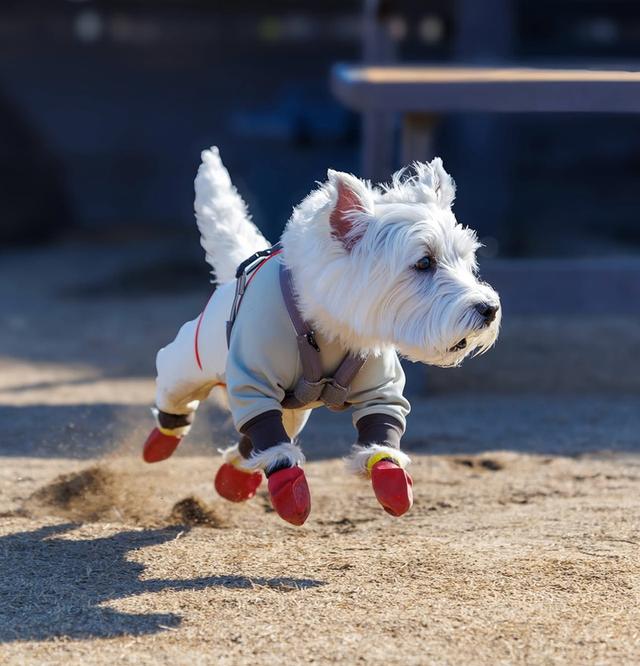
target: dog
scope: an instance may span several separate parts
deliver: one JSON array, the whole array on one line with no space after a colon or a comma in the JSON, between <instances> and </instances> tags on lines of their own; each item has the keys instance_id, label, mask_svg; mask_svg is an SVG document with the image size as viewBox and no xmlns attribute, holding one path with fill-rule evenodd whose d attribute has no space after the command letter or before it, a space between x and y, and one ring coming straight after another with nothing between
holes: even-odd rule
<instances>
[{"instance_id":1,"label":"dog","mask_svg":"<svg viewBox=\"0 0 640 666\"><path fill-rule=\"evenodd\" d=\"M189 430L197 407L217 385L226 387L232 417L241 437L239 443L223 452L223 462L214 481L219 494L230 501L244 501L254 496L265 474L273 507L282 518L295 526L305 523L312 503L303 468L304 456L296 441L313 408L323 405L335 410L352 408L357 440L347 461L349 469L370 479L376 499L390 515L401 516L413 505L412 480L406 469L410 458L399 449L410 406L403 394L405 379L399 357L439 367L456 367L467 357L486 352L496 342L502 318L498 294L479 278L475 251L481 246L474 231L458 223L452 211L456 185L439 158L396 172L389 183L375 186L352 175L329 170L326 179L295 208L278 245L272 246L252 223L245 204L232 183L215 147L204 151L195 182L195 214L207 260L218 285L200 317L183 325L174 341L157 353L156 426L145 443L142 456L148 463L168 459Z\"/></svg>"}]
</instances>

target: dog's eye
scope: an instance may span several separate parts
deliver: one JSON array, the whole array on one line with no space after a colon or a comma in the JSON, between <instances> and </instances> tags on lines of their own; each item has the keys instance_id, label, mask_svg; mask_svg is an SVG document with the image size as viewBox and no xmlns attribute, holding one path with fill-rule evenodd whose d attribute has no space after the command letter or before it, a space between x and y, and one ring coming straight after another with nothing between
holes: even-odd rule
<instances>
[{"instance_id":1,"label":"dog's eye","mask_svg":"<svg viewBox=\"0 0 640 666\"><path fill-rule=\"evenodd\" d=\"M429 256L424 256L414 264L414 268L419 271L425 271L431 269L435 265L435 261Z\"/></svg>"}]
</instances>

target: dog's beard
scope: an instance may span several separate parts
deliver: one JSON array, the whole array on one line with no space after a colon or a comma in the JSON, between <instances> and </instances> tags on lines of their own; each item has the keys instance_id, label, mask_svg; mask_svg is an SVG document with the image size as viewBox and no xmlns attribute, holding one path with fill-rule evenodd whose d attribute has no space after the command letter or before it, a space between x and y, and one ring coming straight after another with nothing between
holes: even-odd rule
<instances>
[{"instance_id":1,"label":"dog's beard","mask_svg":"<svg viewBox=\"0 0 640 666\"><path fill-rule=\"evenodd\" d=\"M359 306L353 305L353 318L338 320L325 309L317 320L318 327L326 336L338 338L352 351L376 353L379 349L393 347L404 357L412 361L442 367L454 367L460 365L466 358L483 354L493 346L497 339L500 326L500 312L490 326L486 324L469 303L469 298L461 299L456 303L449 299L439 299L429 307L421 303L416 307L415 301L402 303L392 298L371 303L367 315L363 314L367 297L363 294Z\"/></svg>"},{"instance_id":2,"label":"dog's beard","mask_svg":"<svg viewBox=\"0 0 640 666\"><path fill-rule=\"evenodd\" d=\"M459 366L465 358L486 352L496 342L500 324L500 311L488 327L473 306L483 301L499 302L497 295L489 286L472 279L465 283L434 281L428 288L418 287L410 281L400 280L390 284L370 282L365 289L357 293L344 287L345 298L332 300L331 306L319 307L316 300L312 321L326 337L339 339L350 351L375 353L382 348L395 347L402 356L412 361L443 367Z\"/></svg>"},{"instance_id":3,"label":"dog's beard","mask_svg":"<svg viewBox=\"0 0 640 666\"><path fill-rule=\"evenodd\" d=\"M467 357L474 357L482 354L489 350L496 342L499 330L499 323L495 322L488 326L478 329L473 329L460 337L454 336L457 341L448 347L436 347L429 343L414 345L399 341L396 345L398 352L405 358L412 361L440 367L458 367Z\"/></svg>"},{"instance_id":4,"label":"dog's beard","mask_svg":"<svg viewBox=\"0 0 640 666\"><path fill-rule=\"evenodd\" d=\"M450 275L433 279L426 287L413 285L405 281L388 287L382 296L382 288L378 290L376 299L369 303L370 310L366 323L366 330L373 332L384 344L393 346L404 356L410 360L443 367L457 366L467 357L482 354L492 347L498 336L500 324L500 310L489 325L476 309L476 305L485 301L499 303L497 294L487 285L480 282L473 275L467 275L465 281L458 281ZM363 294L361 302L365 305L367 296Z\"/></svg>"}]
</instances>

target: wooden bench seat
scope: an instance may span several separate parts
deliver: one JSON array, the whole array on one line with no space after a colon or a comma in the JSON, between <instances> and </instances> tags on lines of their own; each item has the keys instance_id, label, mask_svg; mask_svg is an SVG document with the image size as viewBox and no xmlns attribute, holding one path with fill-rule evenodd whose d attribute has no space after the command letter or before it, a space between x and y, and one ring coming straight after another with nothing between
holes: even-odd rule
<instances>
[{"instance_id":1,"label":"wooden bench seat","mask_svg":"<svg viewBox=\"0 0 640 666\"><path fill-rule=\"evenodd\" d=\"M459 111L512 112L640 112L640 71L570 69L500 68L445 66L361 66L337 65L332 71L332 85L335 95L348 107L358 111L432 112Z\"/></svg>"}]
</instances>

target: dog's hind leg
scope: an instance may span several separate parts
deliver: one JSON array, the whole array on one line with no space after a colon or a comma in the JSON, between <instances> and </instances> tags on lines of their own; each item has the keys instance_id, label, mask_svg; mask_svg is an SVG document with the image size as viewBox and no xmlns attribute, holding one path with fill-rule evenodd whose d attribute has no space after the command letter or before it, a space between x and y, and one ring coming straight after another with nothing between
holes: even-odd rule
<instances>
[{"instance_id":1,"label":"dog's hind leg","mask_svg":"<svg viewBox=\"0 0 640 666\"><path fill-rule=\"evenodd\" d=\"M242 462L250 456L253 448L250 439L244 434L239 443L225 450L221 450L223 457L223 463L216 474L214 484L216 490L221 497L233 502L241 502L252 498L255 494L262 481L262 471L251 471L242 469Z\"/></svg>"},{"instance_id":2,"label":"dog's hind leg","mask_svg":"<svg viewBox=\"0 0 640 666\"><path fill-rule=\"evenodd\" d=\"M158 462L171 456L184 436L189 432L196 411L201 401L206 399L213 387L220 383L217 377L201 370L194 352L194 341L198 319L184 324L174 341L159 351L157 356L156 407L153 411L156 421L156 426L149 435L143 449L143 457L146 462Z\"/></svg>"},{"instance_id":3,"label":"dog's hind leg","mask_svg":"<svg viewBox=\"0 0 640 666\"><path fill-rule=\"evenodd\" d=\"M181 440L188 432L199 403L207 397L214 386L224 383L224 377L227 355L225 324L235 292L235 283L228 283L217 288L199 317L183 325L174 340L158 352L156 360L157 371L156 390L156 427L151 433L144 447L143 456L147 462L156 462L166 459L174 452Z\"/></svg>"}]
</instances>

